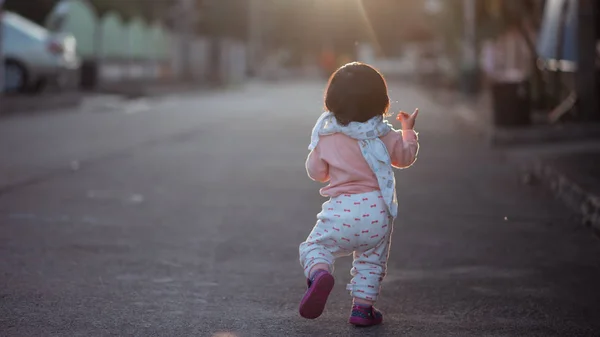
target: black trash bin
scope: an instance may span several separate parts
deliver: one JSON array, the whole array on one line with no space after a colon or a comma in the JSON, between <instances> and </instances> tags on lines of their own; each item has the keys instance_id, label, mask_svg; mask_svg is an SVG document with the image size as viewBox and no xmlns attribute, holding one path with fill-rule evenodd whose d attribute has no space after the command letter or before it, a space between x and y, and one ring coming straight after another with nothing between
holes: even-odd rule
<instances>
[{"instance_id":1,"label":"black trash bin","mask_svg":"<svg viewBox=\"0 0 600 337\"><path fill-rule=\"evenodd\" d=\"M492 95L493 119L494 126L507 127L514 127L531 125L531 91L528 81L511 82L505 81L498 81L491 84Z\"/></svg>"}]
</instances>

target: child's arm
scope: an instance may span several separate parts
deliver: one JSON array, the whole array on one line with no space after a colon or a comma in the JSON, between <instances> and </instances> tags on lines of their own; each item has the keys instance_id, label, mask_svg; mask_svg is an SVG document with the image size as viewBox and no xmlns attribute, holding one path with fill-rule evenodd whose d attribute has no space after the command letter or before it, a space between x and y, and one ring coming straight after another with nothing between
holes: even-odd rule
<instances>
[{"instance_id":1,"label":"child's arm","mask_svg":"<svg viewBox=\"0 0 600 337\"><path fill-rule=\"evenodd\" d=\"M418 137L417 133L413 130L406 130L402 131L398 130L399 131L393 131L393 142L391 148L390 155L392 162L392 166L396 168L409 168L416 160L419 148Z\"/></svg>"},{"instance_id":2,"label":"child's arm","mask_svg":"<svg viewBox=\"0 0 600 337\"><path fill-rule=\"evenodd\" d=\"M306 168L308 175L312 180L320 182L325 182L329 181L329 165L321 158L318 144L317 147L309 153L306 163Z\"/></svg>"},{"instance_id":3,"label":"child's arm","mask_svg":"<svg viewBox=\"0 0 600 337\"><path fill-rule=\"evenodd\" d=\"M402 111L399 112L397 118L402 124L402 131L396 131L392 133L392 145L387 147L392 149L390 155L392 162L392 166L398 168L408 168L415 162L419 149L418 136L414 129L416 119L419 113L419 109L417 108L412 115Z\"/></svg>"}]
</instances>

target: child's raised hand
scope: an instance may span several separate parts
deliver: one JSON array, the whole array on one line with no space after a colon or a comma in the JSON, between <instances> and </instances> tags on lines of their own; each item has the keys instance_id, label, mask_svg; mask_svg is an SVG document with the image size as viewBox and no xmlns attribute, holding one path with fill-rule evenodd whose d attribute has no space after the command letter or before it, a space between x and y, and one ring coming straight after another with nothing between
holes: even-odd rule
<instances>
[{"instance_id":1,"label":"child's raised hand","mask_svg":"<svg viewBox=\"0 0 600 337\"><path fill-rule=\"evenodd\" d=\"M401 122L403 131L404 130L410 130L414 129L415 124L417 116L418 116L419 109L418 108L412 113L414 114L410 115L404 111L400 111L398 114L397 119Z\"/></svg>"}]
</instances>

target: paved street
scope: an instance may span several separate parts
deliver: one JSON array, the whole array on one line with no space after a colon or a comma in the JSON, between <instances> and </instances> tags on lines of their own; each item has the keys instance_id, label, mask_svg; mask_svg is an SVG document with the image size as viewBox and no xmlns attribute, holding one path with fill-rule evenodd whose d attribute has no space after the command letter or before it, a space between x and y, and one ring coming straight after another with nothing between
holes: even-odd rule
<instances>
[{"instance_id":1,"label":"paved street","mask_svg":"<svg viewBox=\"0 0 600 337\"><path fill-rule=\"evenodd\" d=\"M149 102L146 108L13 117L0 120L0 336L236 336L597 336L600 331L600 242L561 205L540 188L522 185L514 165L455 124L450 112L413 87L392 84L393 108L410 111L419 106L420 157L412 168L397 173L400 214L396 223L388 273L378 307L386 314L384 326L356 330L346 323L351 299L344 288L349 279L350 259L338 260L335 273L337 283L323 316L311 322L300 318L296 309L306 286L298 260L298 245L308 234L324 199L318 195L319 184L309 180L304 169L310 130L321 111L323 82L252 84L243 90L171 97Z\"/></svg>"}]
</instances>

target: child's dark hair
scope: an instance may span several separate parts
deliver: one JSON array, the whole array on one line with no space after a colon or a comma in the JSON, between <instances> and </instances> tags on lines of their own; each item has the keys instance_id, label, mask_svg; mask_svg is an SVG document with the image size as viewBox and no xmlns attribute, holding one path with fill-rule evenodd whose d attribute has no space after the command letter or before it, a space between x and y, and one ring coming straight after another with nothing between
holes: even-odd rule
<instances>
[{"instance_id":1,"label":"child's dark hair","mask_svg":"<svg viewBox=\"0 0 600 337\"><path fill-rule=\"evenodd\" d=\"M351 122L365 122L378 115L385 115L388 111L390 103L388 95L386 82L382 75L374 68L366 64L358 62L353 62L340 67L330 78L325 95L325 108L334 114L338 122L342 125L347 125Z\"/></svg>"}]
</instances>

